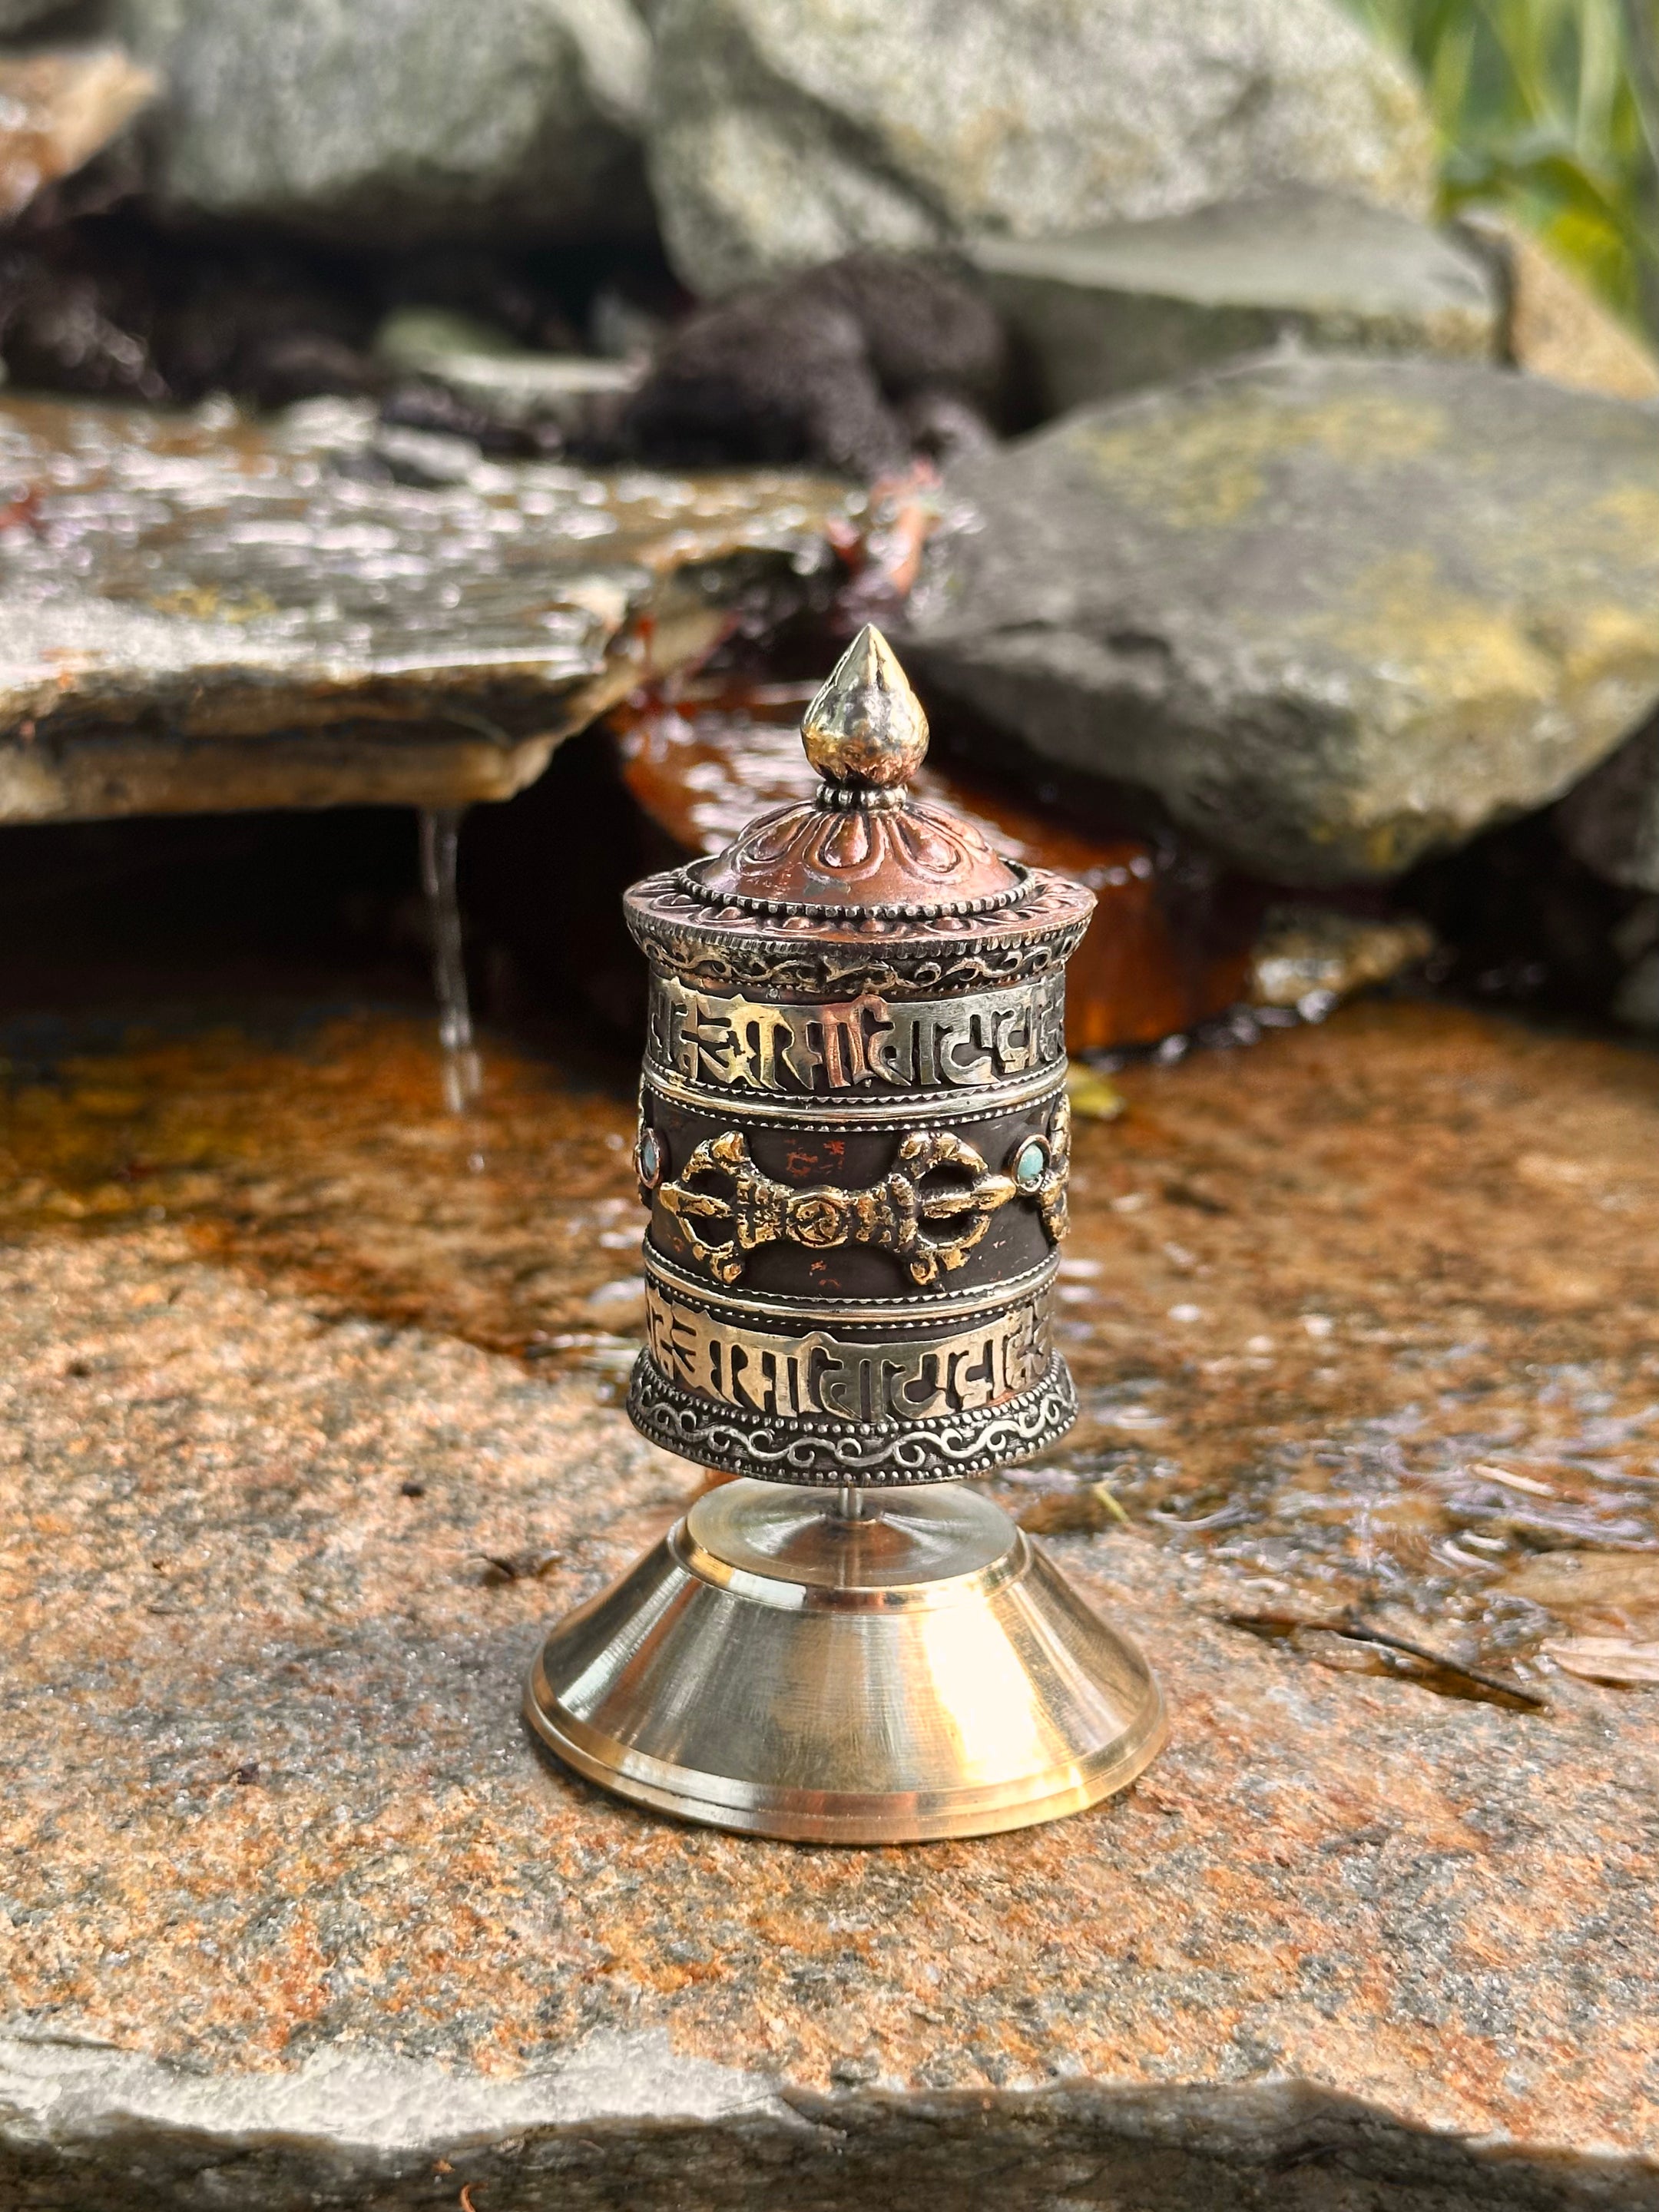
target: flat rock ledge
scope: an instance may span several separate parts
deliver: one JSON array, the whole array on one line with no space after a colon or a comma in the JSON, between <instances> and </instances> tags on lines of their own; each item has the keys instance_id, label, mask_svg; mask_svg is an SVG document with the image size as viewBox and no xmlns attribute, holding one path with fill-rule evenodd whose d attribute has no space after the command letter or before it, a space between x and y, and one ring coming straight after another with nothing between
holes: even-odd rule
<instances>
[{"instance_id":1,"label":"flat rock ledge","mask_svg":"<svg viewBox=\"0 0 1659 2212\"><path fill-rule=\"evenodd\" d=\"M449 2206L463 2185L481 2209L494 2197L532 2212L592 2206L844 2208L868 2205L896 2183L951 2207L1118 2205L1181 2212L1272 2203L1441 2208L1492 2205L1646 2208L1655 2201L1653 2168L1605 2151L1583 2160L1403 2128L1388 2112L1295 2079L1159 2090L1085 2081L1022 2091L816 2093L736 2067L677 2057L664 2031L597 2036L565 2065L509 2082L487 2082L418 2063L367 2056L314 2062L295 2075L201 2081L138 2057L10 2039L0 2043L0 2106L22 2155L10 2167L27 2206L127 2212L233 2203L240 2212L284 2212L294 2207Z\"/></svg>"},{"instance_id":2,"label":"flat rock ledge","mask_svg":"<svg viewBox=\"0 0 1659 2212\"><path fill-rule=\"evenodd\" d=\"M1286 188L1150 222L1109 224L1073 236L1031 240L994 237L973 240L964 251L990 298L1015 334L1045 416L1291 341L1306 348L1492 360L1498 351L1498 290L1492 275L1453 239L1401 213L1340 194Z\"/></svg>"},{"instance_id":3,"label":"flat rock ledge","mask_svg":"<svg viewBox=\"0 0 1659 2212\"><path fill-rule=\"evenodd\" d=\"M732 619L834 562L828 536L862 505L860 493L825 479L768 472L684 479L640 471L598 477L562 465L482 463L453 441L395 434L377 442L370 409L314 402L269 428L236 420L227 407L172 417L119 407L13 398L0 404L0 822L365 803L451 805L509 796L540 773L555 746L639 684L706 653Z\"/></svg>"},{"instance_id":4,"label":"flat rock ledge","mask_svg":"<svg viewBox=\"0 0 1659 2212\"><path fill-rule=\"evenodd\" d=\"M9 1816L0 1842L0 2202L33 2212L546 2208L826 2208L880 2202L1173 2212L1224 2208L1644 2208L1659 2204L1659 1949L1652 1923L1659 1768L1649 1709L1565 1682L1540 1717L1435 1698L1412 1683L1331 1673L1224 1626L1222 1569L1123 1534L1061 1540L1071 1571L1142 1637L1171 1694L1172 1747L1126 1797L1066 1823L984 1842L869 1851L797 1849L679 1827L628 1809L538 1758L516 1715L521 1677L546 1622L612 1575L678 1510L693 1484L580 1376L550 1383L456 1340L323 1315L200 1260L181 1229L150 1224L0 1252L1 1752ZM488 1578L483 1555L535 1555L541 1571Z\"/></svg>"}]
</instances>

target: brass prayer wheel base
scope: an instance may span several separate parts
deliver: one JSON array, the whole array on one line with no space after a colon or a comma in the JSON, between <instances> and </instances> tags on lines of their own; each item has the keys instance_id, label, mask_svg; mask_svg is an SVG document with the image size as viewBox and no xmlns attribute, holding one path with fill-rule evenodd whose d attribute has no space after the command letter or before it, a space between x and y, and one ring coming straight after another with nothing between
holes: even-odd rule
<instances>
[{"instance_id":1,"label":"brass prayer wheel base","mask_svg":"<svg viewBox=\"0 0 1659 2212\"><path fill-rule=\"evenodd\" d=\"M564 1620L547 1639L527 1685L526 1715L543 1741L578 1771L629 1799L703 1825L797 1841L871 1844L975 1836L1042 1822L1081 1809L1127 1784L1155 1757L1167 1734L1163 1698L1144 1657L1085 1602L1050 1560L992 1503L952 1483L860 1494L868 1518L839 1519L825 1488L740 1480L708 1493L623 1578Z\"/></svg>"}]
</instances>

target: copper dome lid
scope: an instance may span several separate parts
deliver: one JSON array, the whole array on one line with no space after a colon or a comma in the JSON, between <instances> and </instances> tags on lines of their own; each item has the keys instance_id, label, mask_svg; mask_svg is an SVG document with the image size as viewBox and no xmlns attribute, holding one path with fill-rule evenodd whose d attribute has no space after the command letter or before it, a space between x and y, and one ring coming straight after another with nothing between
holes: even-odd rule
<instances>
[{"instance_id":1,"label":"copper dome lid","mask_svg":"<svg viewBox=\"0 0 1659 2212\"><path fill-rule=\"evenodd\" d=\"M918 918L988 912L1018 900L1032 882L1030 871L997 854L978 828L944 806L917 798L906 787L927 754L927 715L881 632L867 624L856 637L808 708L801 728L805 753L822 779L817 794L759 817L724 851L682 870L682 881L702 897L754 913L833 916L876 911Z\"/></svg>"}]
</instances>

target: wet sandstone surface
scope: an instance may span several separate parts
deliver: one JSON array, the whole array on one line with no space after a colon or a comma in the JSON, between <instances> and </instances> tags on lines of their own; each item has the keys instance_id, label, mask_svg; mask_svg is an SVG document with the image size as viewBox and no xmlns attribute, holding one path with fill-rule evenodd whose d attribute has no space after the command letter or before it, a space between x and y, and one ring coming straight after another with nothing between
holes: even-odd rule
<instances>
[{"instance_id":1,"label":"wet sandstone surface","mask_svg":"<svg viewBox=\"0 0 1659 2212\"><path fill-rule=\"evenodd\" d=\"M950 2203L1650 2203L1659 2197L1655 1690L1582 1680L1552 1658L1565 1638L1659 1633L1658 1060L1627 1048L1404 1001L1121 1079L1127 1115L1080 1125L1061 1323L1086 1415L1061 1451L994 1486L1148 1647L1175 1710L1170 1749L1124 1798L1065 1823L991 1841L861 1852L750 1843L644 1817L541 1761L516 1719L520 1679L546 1622L618 1571L696 1492L697 1473L636 1441L615 1403L638 1316L626 1072L495 1041L477 1116L444 1115L428 1025L394 1013L15 1054L0 1121L3 1849L0 2175L21 2205L444 2204L830 2204L905 2176ZM1509 1692L1329 1632L1355 1620L1482 1672Z\"/></svg>"}]
</instances>

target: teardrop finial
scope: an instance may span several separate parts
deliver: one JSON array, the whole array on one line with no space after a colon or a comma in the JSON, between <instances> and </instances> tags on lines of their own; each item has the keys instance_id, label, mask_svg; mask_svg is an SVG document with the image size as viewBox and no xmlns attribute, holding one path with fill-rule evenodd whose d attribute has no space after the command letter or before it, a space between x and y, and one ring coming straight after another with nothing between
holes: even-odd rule
<instances>
[{"instance_id":1,"label":"teardrop finial","mask_svg":"<svg viewBox=\"0 0 1659 2212\"><path fill-rule=\"evenodd\" d=\"M807 759L827 782L890 788L908 781L925 758L929 735L926 714L891 647L879 630L866 623L852 642L807 709L801 729Z\"/></svg>"}]
</instances>

